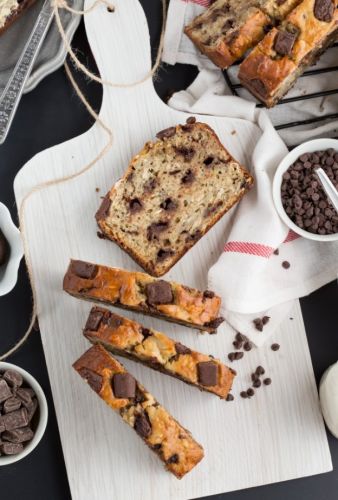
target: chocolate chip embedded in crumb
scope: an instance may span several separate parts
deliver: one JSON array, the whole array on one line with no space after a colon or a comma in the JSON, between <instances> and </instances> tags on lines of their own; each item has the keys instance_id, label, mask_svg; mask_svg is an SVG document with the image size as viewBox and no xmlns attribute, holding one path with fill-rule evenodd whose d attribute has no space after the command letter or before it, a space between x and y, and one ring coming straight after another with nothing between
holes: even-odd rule
<instances>
[{"instance_id":1,"label":"chocolate chip embedded in crumb","mask_svg":"<svg viewBox=\"0 0 338 500\"><path fill-rule=\"evenodd\" d=\"M233 395L229 393L226 398L226 402L227 401L229 402L234 400L234 396Z\"/></svg>"},{"instance_id":2,"label":"chocolate chip embedded in crumb","mask_svg":"<svg viewBox=\"0 0 338 500\"><path fill-rule=\"evenodd\" d=\"M162 262L173 255L174 253L172 250L168 249L160 249L157 254L157 262Z\"/></svg>"},{"instance_id":3,"label":"chocolate chip embedded in crumb","mask_svg":"<svg viewBox=\"0 0 338 500\"><path fill-rule=\"evenodd\" d=\"M144 411L136 416L134 426L135 431L143 438L147 438L151 434L152 430L151 424L148 416Z\"/></svg>"},{"instance_id":4,"label":"chocolate chip embedded in crumb","mask_svg":"<svg viewBox=\"0 0 338 500\"><path fill-rule=\"evenodd\" d=\"M71 271L77 276L83 279L93 279L96 275L98 271L98 266L93 264L77 260L73 260L71 264Z\"/></svg>"},{"instance_id":5,"label":"chocolate chip embedded in crumb","mask_svg":"<svg viewBox=\"0 0 338 500\"><path fill-rule=\"evenodd\" d=\"M157 451L161 449L162 447L162 443L157 443L153 445L152 448L153 450Z\"/></svg>"},{"instance_id":6,"label":"chocolate chip embedded in crumb","mask_svg":"<svg viewBox=\"0 0 338 500\"><path fill-rule=\"evenodd\" d=\"M191 349L190 349L184 345L178 342L176 343L175 344L175 348L177 353L181 355L187 354L191 354Z\"/></svg>"},{"instance_id":7,"label":"chocolate chip embedded in crumb","mask_svg":"<svg viewBox=\"0 0 338 500\"><path fill-rule=\"evenodd\" d=\"M290 267L290 263L287 261L283 261L282 263L282 267L285 269L289 269Z\"/></svg>"},{"instance_id":8,"label":"chocolate chip embedded in crumb","mask_svg":"<svg viewBox=\"0 0 338 500\"><path fill-rule=\"evenodd\" d=\"M174 145L174 149L176 153L177 154L183 156L185 161L189 161L194 157L196 152L194 148L180 147L175 147Z\"/></svg>"},{"instance_id":9,"label":"chocolate chip embedded in crumb","mask_svg":"<svg viewBox=\"0 0 338 500\"><path fill-rule=\"evenodd\" d=\"M107 324L109 328L116 329L120 327L123 323L123 319L117 315L113 313L108 313L110 314L106 316L108 317L104 319L104 323L106 323Z\"/></svg>"},{"instance_id":10,"label":"chocolate chip embedded in crumb","mask_svg":"<svg viewBox=\"0 0 338 500\"><path fill-rule=\"evenodd\" d=\"M7 383L4 379L1 379L0 382L0 403L1 403L10 398L11 396L12 398L12 393Z\"/></svg>"},{"instance_id":11,"label":"chocolate chip embedded in crumb","mask_svg":"<svg viewBox=\"0 0 338 500\"><path fill-rule=\"evenodd\" d=\"M163 280L158 280L151 283L148 283L145 288L145 294L147 298L147 302L151 305L168 304L173 303L174 297L170 283Z\"/></svg>"},{"instance_id":12,"label":"chocolate chip embedded in crumb","mask_svg":"<svg viewBox=\"0 0 338 500\"><path fill-rule=\"evenodd\" d=\"M85 379L90 387L97 393L99 394L101 390L103 384L103 380L102 376L86 368L81 368L79 371L80 376Z\"/></svg>"},{"instance_id":13,"label":"chocolate chip embedded in crumb","mask_svg":"<svg viewBox=\"0 0 338 500\"><path fill-rule=\"evenodd\" d=\"M106 218L109 214L111 203L110 197L110 193L108 193L104 198L102 202L100 207L95 216L97 222Z\"/></svg>"},{"instance_id":14,"label":"chocolate chip embedded in crumb","mask_svg":"<svg viewBox=\"0 0 338 500\"><path fill-rule=\"evenodd\" d=\"M272 382L271 378L267 378L265 379L264 379L263 383L266 385L270 385Z\"/></svg>"},{"instance_id":15,"label":"chocolate chip embedded in crumb","mask_svg":"<svg viewBox=\"0 0 338 500\"><path fill-rule=\"evenodd\" d=\"M334 11L334 2L331 0L316 0L314 6L314 15L318 20L326 22L330 22L332 20Z\"/></svg>"},{"instance_id":16,"label":"chocolate chip embedded in crumb","mask_svg":"<svg viewBox=\"0 0 338 500\"><path fill-rule=\"evenodd\" d=\"M280 345L277 343L275 343L271 345L271 349L274 351L278 351L280 349Z\"/></svg>"},{"instance_id":17,"label":"chocolate chip embedded in crumb","mask_svg":"<svg viewBox=\"0 0 338 500\"><path fill-rule=\"evenodd\" d=\"M136 382L134 378L128 373L118 373L113 376L113 391L116 398L122 398L120 399L129 398L134 398L136 393Z\"/></svg>"},{"instance_id":18,"label":"chocolate chip embedded in crumb","mask_svg":"<svg viewBox=\"0 0 338 500\"><path fill-rule=\"evenodd\" d=\"M191 169L187 170L185 174L182 178L182 183L185 184L190 184L194 181L195 177L195 176Z\"/></svg>"},{"instance_id":19,"label":"chocolate chip embedded in crumb","mask_svg":"<svg viewBox=\"0 0 338 500\"><path fill-rule=\"evenodd\" d=\"M179 456L178 454L174 454L165 462L168 464L177 463L175 464L179 463Z\"/></svg>"},{"instance_id":20,"label":"chocolate chip embedded in crumb","mask_svg":"<svg viewBox=\"0 0 338 500\"><path fill-rule=\"evenodd\" d=\"M297 37L297 34L286 31L281 31L279 30L275 39L274 46L275 51L282 56L289 55L292 53L292 49Z\"/></svg>"},{"instance_id":21,"label":"chocolate chip embedded in crumb","mask_svg":"<svg viewBox=\"0 0 338 500\"><path fill-rule=\"evenodd\" d=\"M93 331L97 331L100 325L103 318L104 314L102 311L94 310L92 310L88 318L85 326L85 330Z\"/></svg>"},{"instance_id":22,"label":"chocolate chip embedded in crumb","mask_svg":"<svg viewBox=\"0 0 338 500\"><path fill-rule=\"evenodd\" d=\"M175 135L176 131L176 127L170 127L168 128L163 130L157 133L156 136L159 139L169 138Z\"/></svg>"},{"instance_id":23,"label":"chocolate chip embedded in crumb","mask_svg":"<svg viewBox=\"0 0 338 500\"><path fill-rule=\"evenodd\" d=\"M136 198L129 200L129 206L131 213L136 213L142 210L143 206L141 201L137 198Z\"/></svg>"},{"instance_id":24,"label":"chocolate chip embedded in crumb","mask_svg":"<svg viewBox=\"0 0 338 500\"><path fill-rule=\"evenodd\" d=\"M6 370L4 374L3 375L3 379L12 387L19 387L21 386L23 382L23 378L21 374L13 370Z\"/></svg>"},{"instance_id":25,"label":"chocolate chip embedded in crumb","mask_svg":"<svg viewBox=\"0 0 338 500\"><path fill-rule=\"evenodd\" d=\"M260 79L256 78L251 80L250 81L250 85L257 93L263 97L265 97L269 94L268 93L267 89L264 83Z\"/></svg>"},{"instance_id":26,"label":"chocolate chip embedded in crumb","mask_svg":"<svg viewBox=\"0 0 338 500\"><path fill-rule=\"evenodd\" d=\"M186 121L187 124L192 124L196 123L196 118L193 116L189 117L188 117Z\"/></svg>"},{"instance_id":27,"label":"chocolate chip embedded in crumb","mask_svg":"<svg viewBox=\"0 0 338 500\"><path fill-rule=\"evenodd\" d=\"M151 333L150 329L142 327L141 329L141 333L143 336L143 340L147 339L148 337L152 335L152 331Z\"/></svg>"},{"instance_id":28,"label":"chocolate chip embedded in crumb","mask_svg":"<svg viewBox=\"0 0 338 500\"><path fill-rule=\"evenodd\" d=\"M161 233L162 233L167 230L169 225L168 222L164 222L160 221L160 222L150 224L147 229L147 240L149 241L158 240Z\"/></svg>"},{"instance_id":29,"label":"chocolate chip embedded in crumb","mask_svg":"<svg viewBox=\"0 0 338 500\"><path fill-rule=\"evenodd\" d=\"M203 297L206 298L210 298L210 299L214 298L215 294L214 292L207 290L206 289L203 293Z\"/></svg>"},{"instance_id":30,"label":"chocolate chip embedded in crumb","mask_svg":"<svg viewBox=\"0 0 338 500\"><path fill-rule=\"evenodd\" d=\"M203 165L210 166L213 161L214 161L214 157L212 156L207 156L203 162L205 164Z\"/></svg>"},{"instance_id":31,"label":"chocolate chip embedded in crumb","mask_svg":"<svg viewBox=\"0 0 338 500\"><path fill-rule=\"evenodd\" d=\"M177 203L170 198L166 198L160 205L160 207L164 210L168 211L172 211L176 210L177 206Z\"/></svg>"},{"instance_id":32,"label":"chocolate chip embedded in crumb","mask_svg":"<svg viewBox=\"0 0 338 500\"><path fill-rule=\"evenodd\" d=\"M143 187L145 193L149 193L155 189L157 182L155 178L151 179L148 179L150 180L146 181Z\"/></svg>"},{"instance_id":33,"label":"chocolate chip embedded in crumb","mask_svg":"<svg viewBox=\"0 0 338 500\"><path fill-rule=\"evenodd\" d=\"M218 369L217 365L213 362L212 361L208 361L206 362L199 362L197 365L198 380L201 385L208 386L215 386L217 383L217 375Z\"/></svg>"}]
</instances>

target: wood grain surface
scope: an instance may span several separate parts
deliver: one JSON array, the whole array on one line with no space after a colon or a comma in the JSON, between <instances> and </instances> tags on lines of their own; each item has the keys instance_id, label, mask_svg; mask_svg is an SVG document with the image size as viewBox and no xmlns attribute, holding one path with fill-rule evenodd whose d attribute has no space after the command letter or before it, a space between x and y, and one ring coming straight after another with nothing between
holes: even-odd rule
<instances>
[{"instance_id":1,"label":"wood grain surface","mask_svg":"<svg viewBox=\"0 0 338 500\"><path fill-rule=\"evenodd\" d=\"M89 346L81 333L91 304L78 301L62 292L62 280L70 257L137 270L137 265L113 243L97 239L94 215L103 196L124 171L130 159L157 131L186 119L186 115L168 108L155 94L152 80L132 88L105 88L100 117L114 129L114 145L108 154L88 173L73 181L34 194L27 204L25 222L37 292L40 326L73 500L181 500L286 480L329 471L332 467L326 435L319 408L317 392L301 313L298 303L292 314L293 319L285 322L272 340L281 343L280 351L272 352L269 345L252 351L232 366L239 372L234 387L235 402L228 403L130 361L122 362L194 436L205 448L205 459L181 482L166 472L158 460L141 441L83 382L70 366ZM115 82L131 82L143 77L150 68L149 34L145 16L137 0L115 0L116 11L112 14L102 5L86 16L87 34L102 77ZM32 187L42 182L79 170L105 145L106 137L100 126L94 125L87 133L37 155L22 168L15 181L15 191L18 204ZM202 289L206 287L207 270L220 254L231 219L232 211L176 265L167 277ZM190 329L126 313L200 351L212 354L224 360L231 349L234 332L227 326L220 327L217 335L203 335ZM255 125L241 120L207 117L198 117L213 127L223 143L237 159L248 165L259 131ZM250 400L241 399L238 392L249 387L251 371L259 364L263 365L273 384L258 390L256 396ZM230 135L234 127L239 133Z\"/></svg>"}]
</instances>

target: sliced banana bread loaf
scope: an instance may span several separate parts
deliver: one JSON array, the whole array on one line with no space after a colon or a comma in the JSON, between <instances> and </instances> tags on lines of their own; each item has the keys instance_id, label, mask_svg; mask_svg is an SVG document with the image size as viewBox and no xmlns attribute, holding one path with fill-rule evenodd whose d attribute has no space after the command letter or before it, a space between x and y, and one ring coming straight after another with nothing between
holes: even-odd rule
<instances>
[{"instance_id":1,"label":"sliced banana bread loaf","mask_svg":"<svg viewBox=\"0 0 338 500\"><path fill-rule=\"evenodd\" d=\"M156 142L148 142L140 153L133 158L124 176L108 193L96 215L97 222L103 234L129 253L147 272L154 276L162 276L238 201L252 185L253 180L249 173L234 159L222 145L213 130L207 125L190 118L185 125L171 127L158 133Z\"/></svg>"}]
</instances>

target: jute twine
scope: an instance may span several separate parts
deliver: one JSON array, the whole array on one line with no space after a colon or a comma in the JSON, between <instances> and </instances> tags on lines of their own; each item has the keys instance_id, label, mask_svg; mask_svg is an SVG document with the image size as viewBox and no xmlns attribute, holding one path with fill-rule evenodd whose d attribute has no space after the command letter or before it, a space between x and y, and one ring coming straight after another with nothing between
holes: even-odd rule
<instances>
[{"instance_id":1,"label":"jute twine","mask_svg":"<svg viewBox=\"0 0 338 500\"><path fill-rule=\"evenodd\" d=\"M31 258L26 236L25 219L25 208L29 199L36 193L57 185L74 180L86 172L92 169L105 155L110 149L113 143L113 130L106 124L102 120L90 104L80 89L75 80L67 63L64 66L67 75L76 93L89 113L96 121L107 135L108 139L106 144L94 159L77 172L52 180L41 183L30 189L21 202L18 212L19 222L27 269L32 291L32 316L28 327L24 334L14 346L0 356L0 361L4 360L17 351L29 337L34 328L38 315L36 291L35 281L33 276ZM65 0L52 0L55 20L61 37L68 55L72 61L75 68L85 74L89 79L107 86L115 88L121 88L134 87L141 84L155 75L160 65L164 41L164 33L166 20L167 4L167 0L162 0L163 21L158 51L155 63L149 72L143 77L137 81L125 84L104 80L87 69L87 67L80 62L73 50L62 25L60 14L60 9L64 9L75 15L85 15L92 11L102 3L108 8L110 12L115 12L115 7L107 0L95 0L93 4L88 8L84 10L77 10L70 7Z\"/></svg>"}]
</instances>

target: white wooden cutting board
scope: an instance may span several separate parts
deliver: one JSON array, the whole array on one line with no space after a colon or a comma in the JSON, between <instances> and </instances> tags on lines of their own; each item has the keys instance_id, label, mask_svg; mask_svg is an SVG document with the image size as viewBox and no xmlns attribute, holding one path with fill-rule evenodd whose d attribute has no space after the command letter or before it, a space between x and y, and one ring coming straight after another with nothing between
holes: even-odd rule
<instances>
[{"instance_id":1,"label":"white wooden cutting board","mask_svg":"<svg viewBox=\"0 0 338 500\"><path fill-rule=\"evenodd\" d=\"M248 353L235 367L239 373L234 388L235 402L226 403L171 378L126 361L126 366L205 447L205 460L180 482L166 472L158 460L132 431L93 393L70 366L90 346L80 333L91 305L70 297L62 292L62 278L71 257L137 270L136 264L113 243L97 239L94 214L100 203L100 198L121 175L132 156L159 130L185 120L186 116L167 107L155 94L152 81L148 81L133 89L105 89L100 117L114 129L114 147L92 171L73 181L37 193L29 200L26 210L26 228L37 291L40 326L73 500L176 500L193 498L325 472L332 468L325 431L318 404L317 392L305 333L299 306L292 313L294 320L287 320L272 340L281 342L281 350L274 354L268 346ZM115 0L116 12L111 15L103 5L86 17L87 35L103 78L116 82L130 82L140 78L150 69L149 33L145 16L137 0ZM18 204L32 187L44 181L77 171L96 155L107 139L100 126L96 125L84 135L40 153L22 168L15 181L15 191ZM203 289L206 285L207 270L222 251L227 216L166 276ZM190 346L225 359L231 348L233 333L229 327L221 326L218 335L211 336L145 317L144 322L165 332ZM224 144L236 158L247 164L258 136L257 127L239 120L201 117L216 130ZM244 400L236 395L249 386L251 371L261 363L274 383L269 387L261 388L252 400ZM241 134L230 135L235 127L241 127Z\"/></svg>"}]
</instances>

